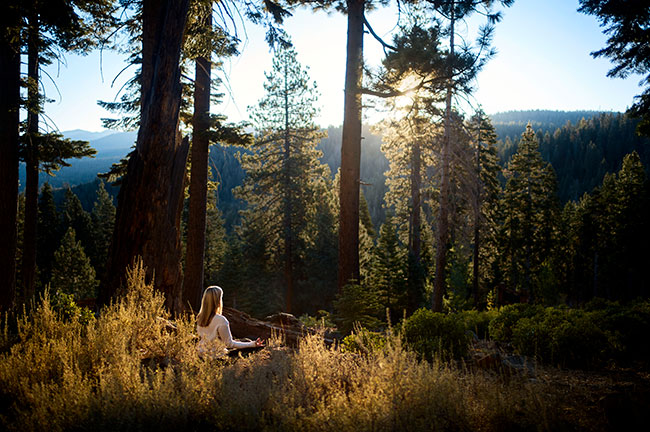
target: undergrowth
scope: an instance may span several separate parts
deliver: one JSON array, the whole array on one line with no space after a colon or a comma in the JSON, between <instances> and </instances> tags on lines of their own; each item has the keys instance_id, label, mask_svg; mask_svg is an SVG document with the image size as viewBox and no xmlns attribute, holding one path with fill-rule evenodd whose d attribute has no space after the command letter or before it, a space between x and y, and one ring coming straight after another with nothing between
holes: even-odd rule
<instances>
[{"instance_id":1,"label":"undergrowth","mask_svg":"<svg viewBox=\"0 0 650 432\"><path fill-rule=\"evenodd\" d=\"M129 272L127 294L103 310L97 319L89 319L57 313L46 296L34 312L19 319L15 336L7 335L7 322L3 324L3 342L12 344L0 353L0 429L27 431L34 430L176 430L180 428L192 430L406 430L554 430L562 426L553 402L542 384L523 379L506 379L494 374L468 371L439 361L423 361L403 346L400 338L390 335L380 342L362 335L353 342L358 349L345 349L326 345L320 335L305 336L297 350L285 348L273 341L260 353L236 360L202 359L197 355L193 321L181 319L175 321L175 328L170 327L163 297L144 282L144 271L140 265Z\"/></svg>"}]
</instances>

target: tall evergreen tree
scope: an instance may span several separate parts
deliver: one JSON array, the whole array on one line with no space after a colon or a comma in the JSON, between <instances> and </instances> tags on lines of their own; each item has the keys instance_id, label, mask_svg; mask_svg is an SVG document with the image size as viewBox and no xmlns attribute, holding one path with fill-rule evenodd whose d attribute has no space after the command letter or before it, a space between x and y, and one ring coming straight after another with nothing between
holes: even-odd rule
<instances>
[{"instance_id":1,"label":"tall evergreen tree","mask_svg":"<svg viewBox=\"0 0 650 432\"><path fill-rule=\"evenodd\" d=\"M407 256L403 247L400 243L392 216L388 214L386 220L381 227L377 246L374 251L371 267L371 274L367 284L377 292L379 301L384 310L388 310L392 320L398 320L402 315L404 310L408 309L409 300L406 291L407 277L406 272Z\"/></svg>"},{"instance_id":2,"label":"tall evergreen tree","mask_svg":"<svg viewBox=\"0 0 650 432\"><path fill-rule=\"evenodd\" d=\"M481 286L491 279L489 274L498 252L497 245L497 234L499 213L499 201L501 197L501 186L499 180L501 172L496 149L497 136L490 120L481 110L473 116L468 125L471 135L475 137L474 144L476 152L474 185L473 216L473 290L474 307L478 307L483 290ZM472 133L475 128L477 133Z\"/></svg>"},{"instance_id":3,"label":"tall evergreen tree","mask_svg":"<svg viewBox=\"0 0 650 432\"><path fill-rule=\"evenodd\" d=\"M38 192L38 174L40 169L48 173L62 166L67 166L65 159L91 156L96 152L89 147L87 142L64 140L60 134L52 133L43 134L39 122L44 100L39 90L41 65L47 65L59 56L60 50L73 50L79 52L86 52L96 44L98 35L102 34L112 23L113 2L105 0L95 2L82 0L57 0L56 2L33 0L20 10L24 15L24 28L27 57L27 112L24 129L22 155L26 170L25 193L26 198L22 269L26 295L33 296L36 277L37 208Z\"/></svg>"},{"instance_id":4,"label":"tall evergreen tree","mask_svg":"<svg viewBox=\"0 0 650 432\"><path fill-rule=\"evenodd\" d=\"M221 26L213 24L212 1L196 0L191 3L189 19L184 42L183 53L185 58L194 61L195 77L193 85L185 85L187 89L193 90L193 115L184 121L192 124L192 146L190 156L189 208L188 213L186 256L183 290L184 305L191 305L194 310L198 310L204 283L204 264L206 244L206 213L208 205L209 168L208 163L210 142L237 144L248 143L250 137L237 126L224 124L225 116L210 116L210 105L218 95L212 96L211 89L219 84L219 80L214 80L211 73L213 66L217 68L221 66L220 59L237 53L235 39L226 33ZM213 55L219 58L215 63L212 59Z\"/></svg>"},{"instance_id":5,"label":"tall evergreen tree","mask_svg":"<svg viewBox=\"0 0 650 432\"><path fill-rule=\"evenodd\" d=\"M20 2L16 0L5 0L0 7L0 134L3 138L0 149L0 230L3 234L3 241L4 245L0 250L0 311L5 311L13 307L16 294L16 262L20 262L16 258L18 236L17 223L18 200L19 134L20 78Z\"/></svg>"},{"instance_id":6,"label":"tall evergreen tree","mask_svg":"<svg viewBox=\"0 0 650 432\"><path fill-rule=\"evenodd\" d=\"M427 271L422 260L422 234L430 221L426 221L427 208L431 209L433 203L431 200L432 194L425 192L431 188L431 180L430 175L436 159L435 148L437 128L428 116L423 115L418 108L418 102L414 101L405 117L388 122L383 139L382 149L389 161L389 170L386 174L388 189L385 200L396 211L396 221L403 243L408 245L408 280L410 297L408 312L412 312L420 306Z\"/></svg>"},{"instance_id":7,"label":"tall evergreen tree","mask_svg":"<svg viewBox=\"0 0 650 432\"><path fill-rule=\"evenodd\" d=\"M69 228L75 229L75 235L81 243L84 250L89 250L92 242L92 220L90 214L84 209L78 196L68 187L65 192L65 197L63 205L62 224L62 232L66 233Z\"/></svg>"},{"instance_id":8,"label":"tall evergreen tree","mask_svg":"<svg viewBox=\"0 0 650 432\"><path fill-rule=\"evenodd\" d=\"M45 183L42 188L38 204L38 228L37 251L37 264L39 271L42 284L46 284L50 280L54 255L60 244L63 235L65 231L62 231L61 217L56 207L51 187L49 183Z\"/></svg>"},{"instance_id":9,"label":"tall evergreen tree","mask_svg":"<svg viewBox=\"0 0 650 432\"><path fill-rule=\"evenodd\" d=\"M52 276L50 284L53 291L61 291L68 294L73 294L76 300L80 300L95 297L98 283L95 277L95 272L80 242L76 240L74 228L69 228L63 238L60 246L55 253L53 267Z\"/></svg>"},{"instance_id":10,"label":"tall evergreen tree","mask_svg":"<svg viewBox=\"0 0 650 432\"><path fill-rule=\"evenodd\" d=\"M253 152L241 156L242 165L248 174L237 195L249 202L248 218L264 221L264 235L271 250L273 259L283 267L284 281L286 287L285 302L285 311L292 312L297 269L303 261L307 228L308 223L315 212L317 182L327 175L326 166L318 161L322 153L316 149L317 140L324 135L315 124L317 92L314 84L310 84L308 75L298 62L293 48L280 46L274 55L272 71L266 74L265 90L267 94L252 111L252 117L258 133Z\"/></svg>"},{"instance_id":11,"label":"tall evergreen tree","mask_svg":"<svg viewBox=\"0 0 650 432\"><path fill-rule=\"evenodd\" d=\"M212 285L219 284L219 273L224 266L224 262L228 246L223 217L216 205L216 194L213 190L208 197L208 205L206 217L205 248L204 256L205 258L205 277L206 285Z\"/></svg>"},{"instance_id":12,"label":"tall evergreen tree","mask_svg":"<svg viewBox=\"0 0 650 432\"><path fill-rule=\"evenodd\" d=\"M97 191L97 197L91 215L91 241L88 247L88 254L92 264L93 265L100 280L104 277L104 271L108 255L108 251L114 227L116 210L112 198L105 189L103 182L100 182Z\"/></svg>"},{"instance_id":13,"label":"tall evergreen tree","mask_svg":"<svg viewBox=\"0 0 650 432\"><path fill-rule=\"evenodd\" d=\"M538 141L530 123L522 135L517 152L512 158L505 173L507 179L503 201L504 222L502 228L502 254L506 271L506 277L510 287L528 296L533 300L537 294L539 273L544 262L552 252L556 236L558 209L555 174L550 164L543 160L538 148Z\"/></svg>"},{"instance_id":14,"label":"tall evergreen tree","mask_svg":"<svg viewBox=\"0 0 650 432\"><path fill-rule=\"evenodd\" d=\"M606 47L591 53L595 57L609 57L616 66L608 72L608 76L625 78L632 74L647 74L640 83L648 86L641 95L635 97L636 101L630 108L628 112L634 116L642 118L637 128L640 133L650 136L650 10L646 0L580 0L579 12L596 16L604 29L604 33L609 36Z\"/></svg>"},{"instance_id":15,"label":"tall evergreen tree","mask_svg":"<svg viewBox=\"0 0 650 432\"><path fill-rule=\"evenodd\" d=\"M436 271L432 307L433 311L441 311L444 291L447 247L449 242L450 168L452 157L452 143L453 99L457 94L470 91L469 83L482 67L485 62L493 54L489 47L494 23L500 21L500 13L492 13L493 0L427 0L428 6L448 24L445 32L448 36L448 48L446 69L444 75L446 81L445 98L444 131L441 154L441 173L438 222L436 232L437 239L436 262ZM459 23L463 23L471 15L478 12L489 18L487 24L481 28L477 43L477 53L472 53L468 48L461 45L457 46L456 40ZM501 5L509 6L513 0L500 0Z\"/></svg>"},{"instance_id":16,"label":"tall evergreen tree","mask_svg":"<svg viewBox=\"0 0 650 432\"><path fill-rule=\"evenodd\" d=\"M154 284L157 289L165 293L167 308L177 312L181 307L181 267L180 216L182 208L185 171L189 146L187 139L182 140L178 127L181 101L180 64L181 49L190 0L156 2L152 0L144 0L142 8L142 57L140 119L140 127L135 150L129 160L128 167L119 192L115 228L108 257L106 274L100 293L100 302L107 303L122 284L125 270L137 256L141 256L149 277L155 276Z\"/></svg>"}]
</instances>

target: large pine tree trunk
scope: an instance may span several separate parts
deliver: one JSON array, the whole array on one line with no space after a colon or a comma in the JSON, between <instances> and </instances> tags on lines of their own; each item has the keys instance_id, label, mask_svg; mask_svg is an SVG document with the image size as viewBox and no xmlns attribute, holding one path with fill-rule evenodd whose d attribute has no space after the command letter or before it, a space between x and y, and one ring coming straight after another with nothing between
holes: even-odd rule
<instances>
[{"instance_id":1,"label":"large pine tree trunk","mask_svg":"<svg viewBox=\"0 0 650 432\"><path fill-rule=\"evenodd\" d=\"M26 170L25 193L25 210L23 240L22 275L23 279L25 300L29 300L35 295L36 277L36 251L38 212L38 173L39 169L38 146L37 142L39 129L39 95L38 91L39 75L39 21L36 13L33 9L29 16L28 45L28 96L27 131L28 139L26 145L25 160Z\"/></svg>"},{"instance_id":2,"label":"large pine tree trunk","mask_svg":"<svg viewBox=\"0 0 650 432\"><path fill-rule=\"evenodd\" d=\"M18 44L11 41L9 32L20 24L17 11L6 1L0 10L0 77L0 134L2 138L0 145L0 229L3 236L3 247L0 247L0 312L9 310L13 305L15 300L16 285L15 258L17 239L18 171L19 162L18 157L20 82L20 50Z\"/></svg>"},{"instance_id":3,"label":"large pine tree trunk","mask_svg":"<svg viewBox=\"0 0 650 432\"><path fill-rule=\"evenodd\" d=\"M421 257L421 220L420 222L421 213L421 149L419 141L415 140L412 150L411 175L410 183L412 212L411 217L409 245L410 252L418 269Z\"/></svg>"},{"instance_id":4,"label":"large pine tree trunk","mask_svg":"<svg viewBox=\"0 0 650 432\"><path fill-rule=\"evenodd\" d=\"M440 195L439 198L439 214L437 228L436 272L435 274L432 304L432 310L435 312L442 312L442 303L445 287L448 239L449 235L449 205L450 183L451 136L452 116L453 74L454 42L454 16L453 5L450 20L450 64L448 72L449 76L449 83L447 88L444 133L441 156L442 163Z\"/></svg>"},{"instance_id":5,"label":"large pine tree trunk","mask_svg":"<svg viewBox=\"0 0 650 432\"><path fill-rule=\"evenodd\" d=\"M132 264L137 257L141 257L150 277L154 278L154 286L165 294L167 307L173 311L180 311L182 274L181 265L180 216L182 205L186 159L189 146L187 139L181 140L178 127L181 96L179 60L189 0L169 0L163 1L143 0L143 29L141 123L135 150L128 163L128 168L119 193L115 228L107 265L107 276L101 290L100 302L107 303L124 281L125 269Z\"/></svg>"},{"instance_id":6,"label":"large pine tree trunk","mask_svg":"<svg viewBox=\"0 0 650 432\"><path fill-rule=\"evenodd\" d=\"M187 229L186 261L183 285L183 291L184 307L190 306L194 311L198 311L202 294L204 279L204 265L208 174L209 142L208 136L210 108L210 86L211 62L209 58L200 57L195 60L195 80L194 103L193 134L191 156L191 169L188 224ZM207 10L203 24L207 29L212 26L211 10Z\"/></svg>"},{"instance_id":7,"label":"large pine tree trunk","mask_svg":"<svg viewBox=\"0 0 650 432\"><path fill-rule=\"evenodd\" d=\"M481 126L481 119L479 116L478 121L477 141L476 158L476 181L474 217L474 235L473 266L473 297L474 307L478 307L479 295L479 275L480 229L481 205L481 195L482 191L480 173L481 173L480 156Z\"/></svg>"},{"instance_id":8,"label":"large pine tree trunk","mask_svg":"<svg viewBox=\"0 0 650 432\"><path fill-rule=\"evenodd\" d=\"M478 138L476 142L476 201L474 204L474 254L472 266L473 267L472 282L472 289L474 297L474 307L478 307L479 271L480 268L479 263L479 255L481 244L481 176L481 131L480 120L479 118Z\"/></svg>"},{"instance_id":9,"label":"large pine tree trunk","mask_svg":"<svg viewBox=\"0 0 650 432\"><path fill-rule=\"evenodd\" d=\"M338 287L339 291L351 280L359 281L359 197L360 175L361 135L361 97L360 88L362 84L363 52L363 25L365 0L347 0L348 23L346 72L345 85L344 116L342 138L339 199L340 199L338 274Z\"/></svg>"}]
</instances>

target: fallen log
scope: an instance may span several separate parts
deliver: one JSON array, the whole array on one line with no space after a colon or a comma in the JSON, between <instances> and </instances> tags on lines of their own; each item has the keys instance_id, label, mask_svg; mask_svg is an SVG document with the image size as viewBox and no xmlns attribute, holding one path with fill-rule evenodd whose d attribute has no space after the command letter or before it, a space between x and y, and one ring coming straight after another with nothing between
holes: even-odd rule
<instances>
[{"instance_id":1,"label":"fallen log","mask_svg":"<svg viewBox=\"0 0 650 432\"><path fill-rule=\"evenodd\" d=\"M295 316L285 313L280 313L269 316L263 321L254 318L244 312L228 307L223 307L223 314L228 320L230 324L231 332L234 338L247 338L254 339L258 338L266 340L273 336L280 335L288 346L297 346L300 338L310 334L317 334L316 330L304 326ZM326 344L330 344L334 343L333 335L327 333L323 335Z\"/></svg>"}]
</instances>

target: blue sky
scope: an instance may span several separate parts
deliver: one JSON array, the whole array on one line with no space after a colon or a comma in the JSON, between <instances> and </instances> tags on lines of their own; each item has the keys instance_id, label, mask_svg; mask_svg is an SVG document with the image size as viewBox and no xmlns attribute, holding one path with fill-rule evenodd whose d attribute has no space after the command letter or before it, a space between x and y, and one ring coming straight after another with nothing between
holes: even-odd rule
<instances>
[{"instance_id":1,"label":"blue sky","mask_svg":"<svg viewBox=\"0 0 650 432\"><path fill-rule=\"evenodd\" d=\"M577 13L578 0L516 0L513 6L503 11L504 18L497 26L493 44L499 52L478 76L474 99L489 113L511 110L540 109L575 110L579 109L624 111L642 90L638 87L639 75L624 80L606 78L611 65L607 59L593 59L588 53L604 46L606 38L594 17ZM113 52L93 53L85 57L66 55L65 64L55 64L46 69L57 84L58 91L46 76L44 82L47 96L56 101L45 106L49 124L63 131L73 129L102 130L100 118L111 115L95 104L97 100L112 100L128 75L124 74L111 86L112 81L125 64L123 58ZM308 67L321 92L319 121L322 126L341 124L343 116L343 89L345 64L346 18L338 13L311 12L301 9L285 22L285 29L292 37L300 62ZM231 121L247 120L247 106L255 104L263 94L264 71L270 69L271 55L264 41L264 30L247 23L241 56L226 62L220 75L226 82L224 103L213 108L214 112L226 113ZM379 34L389 37L397 18L394 5L369 14L368 20ZM381 59L382 49L369 35L365 37L365 61L371 65L377 65ZM367 122L374 122L379 116L371 110L366 110Z\"/></svg>"}]
</instances>

